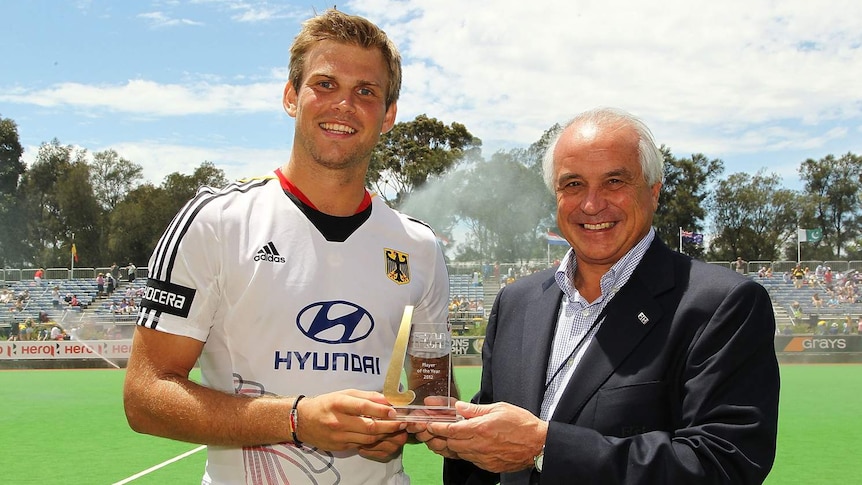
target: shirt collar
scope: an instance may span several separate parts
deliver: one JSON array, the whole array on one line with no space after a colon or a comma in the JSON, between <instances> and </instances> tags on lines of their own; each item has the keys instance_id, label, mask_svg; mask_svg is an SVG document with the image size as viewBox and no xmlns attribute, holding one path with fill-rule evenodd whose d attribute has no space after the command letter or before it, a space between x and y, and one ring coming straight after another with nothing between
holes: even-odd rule
<instances>
[{"instance_id":1,"label":"shirt collar","mask_svg":"<svg viewBox=\"0 0 862 485\"><path fill-rule=\"evenodd\" d=\"M602 293L597 302L601 301L621 288L626 283L645 254L655 237L655 229L651 227L647 234L602 276L600 284ZM555 279L558 285L568 299L575 300L579 295L573 284L575 274L577 266L577 260L574 252L574 248L570 248L555 273Z\"/></svg>"}]
</instances>

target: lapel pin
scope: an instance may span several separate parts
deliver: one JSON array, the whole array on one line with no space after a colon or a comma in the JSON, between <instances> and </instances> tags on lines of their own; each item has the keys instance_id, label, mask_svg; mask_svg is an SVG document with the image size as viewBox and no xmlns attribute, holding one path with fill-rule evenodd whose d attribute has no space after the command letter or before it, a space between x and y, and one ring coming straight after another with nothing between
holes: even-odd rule
<instances>
[{"instance_id":1,"label":"lapel pin","mask_svg":"<svg viewBox=\"0 0 862 485\"><path fill-rule=\"evenodd\" d=\"M648 317L642 312L638 314L638 318L642 324L646 325L649 321Z\"/></svg>"}]
</instances>

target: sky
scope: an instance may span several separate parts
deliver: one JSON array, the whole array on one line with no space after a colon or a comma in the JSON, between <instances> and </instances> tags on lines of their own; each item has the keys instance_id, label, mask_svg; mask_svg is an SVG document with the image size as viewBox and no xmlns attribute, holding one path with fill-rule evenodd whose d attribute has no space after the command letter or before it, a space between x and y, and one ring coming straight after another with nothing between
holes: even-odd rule
<instances>
[{"instance_id":1,"label":"sky","mask_svg":"<svg viewBox=\"0 0 862 485\"><path fill-rule=\"evenodd\" d=\"M338 10L367 17L385 30L402 52L404 76L397 121L409 121L422 113L448 124L458 121L482 141L486 159L498 150L531 145L554 123L563 123L579 112L602 105L622 108L644 119L659 144L667 145L678 159L698 153L724 161L725 174L762 171L780 176L786 188L801 189L797 168L805 159L862 152L862 2L855 0L653 0L544 0L540 1L484 0L369 0L337 2ZM268 173L288 160L295 125L281 104L291 43L302 21L334 5L320 1L192 0L69 0L0 0L0 45L5 46L0 71L0 117L15 120L28 165L32 163L40 145L55 139L93 153L110 149L143 167L145 180L158 185L172 172L189 174L204 161L211 161L231 180Z\"/></svg>"}]
</instances>

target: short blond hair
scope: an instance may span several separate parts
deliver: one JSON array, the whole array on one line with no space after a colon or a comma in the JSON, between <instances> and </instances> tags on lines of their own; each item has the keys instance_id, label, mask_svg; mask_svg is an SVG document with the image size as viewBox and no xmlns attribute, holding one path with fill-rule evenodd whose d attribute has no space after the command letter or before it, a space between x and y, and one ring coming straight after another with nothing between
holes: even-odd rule
<instances>
[{"instance_id":1,"label":"short blond hair","mask_svg":"<svg viewBox=\"0 0 862 485\"><path fill-rule=\"evenodd\" d=\"M385 100L387 109L399 99L402 75L400 54L395 45L379 27L363 17L346 14L334 9L328 9L323 13L307 20L303 24L290 49L289 80L295 89L299 89L304 79L305 58L308 52L315 43L327 40L354 45L365 48L375 48L380 51L387 66L389 78Z\"/></svg>"}]
</instances>

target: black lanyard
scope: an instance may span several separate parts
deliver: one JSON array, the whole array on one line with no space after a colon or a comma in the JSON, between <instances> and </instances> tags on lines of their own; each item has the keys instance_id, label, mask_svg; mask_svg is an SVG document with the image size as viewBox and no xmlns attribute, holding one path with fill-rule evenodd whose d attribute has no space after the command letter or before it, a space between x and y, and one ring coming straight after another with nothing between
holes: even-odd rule
<instances>
[{"instance_id":1,"label":"black lanyard","mask_svg":"<svg viewBox=\"0 0 862 485\"><path fill-rule=\"evenodd\" d=\"M608 301L602 311L588 329L587 331L571 351L567 357L562 362L545 384L543 394L544 397L551 384L558 376L569 360L572 359L575 354L578 350L585 342L597 325L601 323L606 316L607 305L611 303Z\"/></svg>"}]
</instances>

